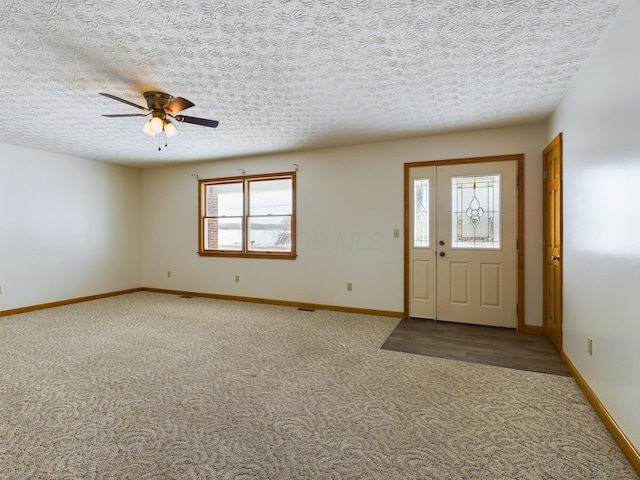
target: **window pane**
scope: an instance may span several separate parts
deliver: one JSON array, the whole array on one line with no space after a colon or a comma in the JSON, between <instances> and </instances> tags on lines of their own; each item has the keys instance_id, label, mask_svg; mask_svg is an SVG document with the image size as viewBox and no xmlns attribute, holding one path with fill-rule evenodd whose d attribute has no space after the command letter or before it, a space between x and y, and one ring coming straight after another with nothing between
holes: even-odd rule
<instances>
[{"instance_id":1,"label":"window pane","mask_svg":"<svg viewBox=\"0 0 640 480\"><path fill-rule=\"evenodd\" d=\"M242 218L214 218L212 219L205 219L204 230L204 234L205 250L242 250L243 239L242 230Z\"/></svg>"},{"instance_id":2,"label":"window pane","mask_svg":"<svg viewBox=\"0 0 640 480\"><path fill-rule=\"evenodd\" d=\"M291 216L267 216L265 217L248 217L249 239L248 251L268 251L291 252Z\"/></svg>"},{"instance_id":3,"label":"window pane","mask_svg":"<svg viewBox=\"0 0 640 480\"><path fill-rule=\"evenodd\" d=\"M205 186L205 192L206 212L205 216L212 217L222 217L243 216L243 199L242 182L236 183L232 183L210 184Z\"/></svg>"},{"instance_id":4,"label":"window pane","mask_svg":"<svg viewBox=\"0 0 640 480\"><path fill-rule=\"evenodd\" d=\"M481 248L500 249L500 175L486 175L480 176L452 177L452 248Z\"/></svg>"},{"instance_id":5,"label":"window pane","mask_svg":"<svg viewBox=\"0 0 640 480\"><path fill-rule=\"evenodd\" d=\"M268 180L257 180L249 182L249 204L250 208L249 215L292 215L292 178Z\"/></svg>"},{"instance_id":6,"label":"window pane","mask_svg":"<svg viewBox=\"0 0 640 480\"><path fill-rule=\"evenodd\" d=\"M414 247L429 247L429 179L416 179L414 182Z\"/></svg>"}]
</instances>

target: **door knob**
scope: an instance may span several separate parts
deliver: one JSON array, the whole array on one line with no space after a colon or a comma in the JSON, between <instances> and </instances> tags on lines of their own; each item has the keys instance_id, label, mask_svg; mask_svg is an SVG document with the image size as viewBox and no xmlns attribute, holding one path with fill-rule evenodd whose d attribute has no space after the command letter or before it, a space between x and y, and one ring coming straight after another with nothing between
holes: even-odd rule
<instances>
[{"instance_id":1,"label":"door knob","mask_svg":"<svg viewBox=\"0 0 640 480\"><path fill-rule=\"evenodd\" d=\"M552 254L551 259L551 261L560 260L560 256L559 255L557 256L553 256Z\"/></svg>"},{"instance_id":2,"label":"door knob","mask_svg":"<svg viewBox=\"0 0 640 480\"><path fill-rule=\"evenodd\" d=\"M445 244L446 243L442 240L440 240L439 243L440 246L444 246Z\"/></svg>"},{"instance_id":3,"label":"door knob","mask_svg":"<svg viewBox=\"0 0 640 480\"><path fill-rule=\"evenodd\" d=\"M439 256L442 257L444 257L446 255L445 252L441 251L440 253L439 251Z\"/></svg>"}]
</instances>

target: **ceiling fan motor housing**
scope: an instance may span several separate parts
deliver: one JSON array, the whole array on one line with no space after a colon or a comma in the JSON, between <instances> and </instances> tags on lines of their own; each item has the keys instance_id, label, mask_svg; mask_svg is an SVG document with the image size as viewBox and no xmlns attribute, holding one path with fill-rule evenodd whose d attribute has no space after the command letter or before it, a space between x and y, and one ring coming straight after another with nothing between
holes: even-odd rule
<instances>
[{"instance_id":1,"label":"ceiling fan motor housing","mask_svg":"<svg viewBox=\"0 0 640 480\"><path fill-rule=\"evenodd\" d=\"M154 110L154 115L156 110L162 111L164 106L170 102L174 99L171 95L163 92L150 91L143 94L149 108L150 109Z\"/></svg>"}]
</instances>

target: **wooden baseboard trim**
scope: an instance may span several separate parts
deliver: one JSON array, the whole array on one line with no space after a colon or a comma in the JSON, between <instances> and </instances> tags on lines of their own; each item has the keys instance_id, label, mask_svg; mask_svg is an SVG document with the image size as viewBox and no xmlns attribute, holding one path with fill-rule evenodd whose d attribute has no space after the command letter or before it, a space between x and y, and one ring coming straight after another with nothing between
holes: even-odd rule
<instances>
[{"instance_id":1,"label":"wooden baseboard trim","mask_svg":"<svg viewBox=\"0 0 640 480\"><path fill-rule=\"evenodd\" d=\"M529 325L524 325L524 333L533 334L544 334L544 328L543 326Z\"/></svg>"},{"instance_id":2,"label":"wooden baseboard trim","mask_svg":"<svg viewBox=\"0 0 640 480\"><path fill-rule=\"evenodd\" d=\"M131 289L118 291L94 295L58 301L24 307L0 311L0 316L4 316L34 311L44 309L62 306L77 303L120 295L137 292L142 290L142 288Z\"/></svg>"},{"instance_id":3,"label":"wooden baseboard trim","mask_svg":"<svg viewBox=\"0 0 640 480\"><path fill-rule=\"evenodd\" d=\"M18 308L0 311L0 316L4 316L34 311L43 309L56 307L114 296L144 291L167 294L193 296L225 300L269 304L302 308L337 311L349 313L365 314L379 316L386 316L396 318L403 318L403 312L368 309L319 304L249 297L225 295L207 293L173 290L145 287L136 288L58 301Z\"/></svg>"},{"instance_id":4,"label":"wooden baseboard trim","mask_svg":"<svg viewBox=\"0 0 640 480\"><path fill-rule=\"evenodd\" d=\"M321 310L339 311L341 312L400 318L404 316L402 312L359 308L299 302L281 300L250 297L226 295L207 293L171 290L147 287L144 287L140 290L151 292L167 294L181 295L244 302L270 304L275 305Z\"/></svg>"},{"instance_id":5,"label":"wooden baseboard trim","mask_svg":"<svg viewBox=\"0 0 640 480\"><path fill-rule=\"evenodd\" d=\"M564 352L560 352L561 357L566 366L598 415L625 455L639 475L640 473L640 452L633 444L625 434L592 389L587 382Z\"/></svg>"}]
</instances>

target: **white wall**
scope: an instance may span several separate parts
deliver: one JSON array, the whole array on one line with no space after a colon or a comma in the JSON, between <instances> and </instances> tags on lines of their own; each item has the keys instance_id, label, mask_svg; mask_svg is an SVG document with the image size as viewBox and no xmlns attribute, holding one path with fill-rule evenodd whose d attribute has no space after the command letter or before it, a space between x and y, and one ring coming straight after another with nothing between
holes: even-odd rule
<instances>
[{"instance_id":1,"label":"white wall","mask_svg":"<svg viewBox=\"0 0 640 480\"><path fill-rule=\"evenodd\" d=\"M23 148L0 144L0 302L0 311L27 306L132 288L141 286L140 256L141 174L139 170Z\"/></svg>"},{"instance_id":2,"label":"white wall","mask_svg":"<svg viewBox=\"0 0 640 480\"><path fill-rule=\"evenodd\" d=\"M333 149L148 169L143 172L143 217L144 221L143 286L169 289L401 312L403 308L403 240L393 238L393 229L403 229L403 164L408 162L519 153L525 153L526 239L526 324L541 325L541 153L545 145L543 125L402 140ZM290 171L295 163L300 165L297 181L298 257L295 261L198 257L197 252L197 181L192 175L208 178L240 175L240 167L248 174ZM353 292L346 291L347 282L353 283ZM234 281L236 275L240 275L240 283Z\"/></svg>"},{"instance_id":3,"label":"white wall","mask_svg":"<svg viewBox=\"0 0 640 480\"><path fill-rule=\"evenodd\" d=\"M638 371L640 364L640 218L640 61L637 50L640 45L640 2L631 1L619 15L617 23L605 38L554 113L549 123L547 141L562 130L564 141L564 282L563 339L565 352L633 443L640 447L640 375ZM593 338L593 357L587 354L587 337Z\"/></svg>"}]
</instances>

